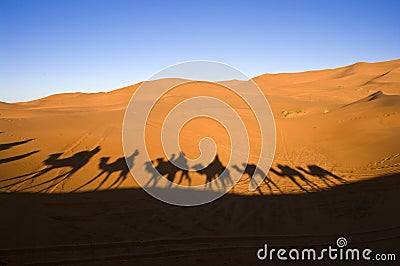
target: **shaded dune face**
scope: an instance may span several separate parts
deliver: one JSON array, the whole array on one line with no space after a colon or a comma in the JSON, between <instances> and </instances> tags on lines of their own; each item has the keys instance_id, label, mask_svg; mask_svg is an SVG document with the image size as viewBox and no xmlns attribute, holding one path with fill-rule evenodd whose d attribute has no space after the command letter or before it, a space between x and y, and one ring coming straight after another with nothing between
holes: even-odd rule
<instances>
[{"instance_id":1,"label":"shaded dune face","mask_svg":"<svg viewBox=\"0 0 400 266\"><path fill-rule=\"evenodd\" d=\"M260 149L260 132L256 120L241 99L226 90L218 90L211 86L187 85L172 91L159 100L159 104L148 120L146 137L151 161L142 166L152 178L147 185L155 186L158 176L155 169L166 179L185 186L199 185L210 182L221 175L229 161L231 146L229 136L223 126L210 119L195 119L184 126L179 137L183 155L164 154L161 143L161 126L166 114L179 102L198 95L208 95L225 101L237 110L249 133L250 147L249 160L236 165L215 185L224 186L231 184L230 176L237 171L245 173L231 192L238 194L283 194L316 192L386 174L398 173L400 165L400 151L396 145L400 130L399 106L400 102L400 60L378 63L360 63L336 69L286 74L266 74L253 78L270 102L275 119L277 130L277 147L271 171L266 172L257 168L257 162ZM138 187L131 175L128 166L139 166L134 162L146 151L138 151L124 157L122 147L121 134L124 112L132 94L140 84L105 93L76 93L55 95L29 102L10 104L0 103L0 191L8 192L31 191L51 193L56 192L76 192ZM178 170L172 162L179 160L182 164L186 158L194 159L200 155L199 142L203 137L210 137L215 140L217 151L214 159L201 165L190 165L187 171ZM251 175L265 178L261 186L254 192L248 192ZM152 86L168 83L171 79L151 81ZM245 87L247 82L230 81Z\"/></svg>"},{"instance_id":2,"label":"shaded dune face","mask_svg":"<svg viewBox=\"0 0 400 266\"><path fill-rule=\"evenodd\" d=\"M316 193L286 194L269 196L228 194L220 199L205 205L192 208L171 206L152 198L141 189L129 189L107 190L82 193L0 193L3 217L0 221L1 227L9 229L3 231L0 246L0 261L10 265L24 263L48 265L82 264L105 265L185 265L189 262L198 264L204 261L212 265L235 264L257 264L256 251L267 243L269 248L282 247L335 247L335 240L344 235L352 249L367 247L377 252L395 253L399 243L399 226L400 218L396 215L400 210L398 202L400 186L400 176L392 174L335 187ZM326 173L314 166L304 170L322 175ZM350 261L347 265L359 265L361 261ZM274 169L279 172L289 171L284 165L282 169ZM383 265L398 265L394 262Z\"/></svg>"}]
</instances>

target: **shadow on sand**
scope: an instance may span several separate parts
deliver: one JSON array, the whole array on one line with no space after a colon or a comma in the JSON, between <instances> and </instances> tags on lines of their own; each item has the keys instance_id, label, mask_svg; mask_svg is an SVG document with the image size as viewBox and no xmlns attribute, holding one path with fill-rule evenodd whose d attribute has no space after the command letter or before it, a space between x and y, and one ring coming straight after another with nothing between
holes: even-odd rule
<instances>
[{"instance_id":1,"label":"shadow on sand","mask_svg":"<svg viewBox=\"0 0 400 266\"><path fill-rule=\"evenodd\" d=\"M6 158L4 158L0 159L0 164L2 164L18 160L28 157L40 151L38 150L36 150L31 152ZM6 143L0 144L0 151L7 150L20 145L25 144L33 140L35 140L31 138L26 140L16 142ZM2 132L0 132L0 133L4 133Z\"/></svg>"},{"instance_id":2,"label":"shadow on sand","mask_svg":"<svg viewBox=\"0 0 400 266\"><path fill-rule=\"evenodd\" d=\"M29 189L40 187L46 185L44 188L39 188L39 192L43 192L55 187L63 182L74 174L89 162L92 157L100 151L100 147L98 146L92 150L88 151L83 151L76 153L70 157L64 158L60 158L62 153L53 154L49 155L47 159L43 161L44 168L38 171L14 177L1 180L0 182L6 184L0 186L0 189L10 188L12 187L14 191L23 191ZM50 179L44 180L28 186L21 188L17 188L21 185L25 185L25 183L29 182L31 183L35 181L45 174L49 172L55 171L56 170L63 170L63 172Z\"/></svg>"},{"instance_id":3,"label":"shadow on sand","mask_svg":"<svg viewBox=\"0 0 400 266\"><path fill-rule=\"evenodd\" d=\"M1 228L6 228L2 232L0 247L0 261L11 265L29 263L51 265L89 263L93 264L160 265L172 265L203 264L215 265L230 264L251 265L259 263L255 254L265 244L272 248L284 247L289 248L326 248L330 245L336 248L336 240L340 235L347 239L349 247L360 248L369 248L376 252L397 253L400 242L400 207L398 203L400 199L400 176L399 173L335 187L328 190L312 193L290 194L262 196L244 196L228 194L211 203L191 208L168 205L153 198L141 189L126 189L64 194L0 193ZM278 174L292 176L296 173L281 167ZM173 193L174 189L163 188ZM301 261L297 261L294 265L301 265Z\"/></svg>"},{"instance_id":4,"label":"shadow on sand","mask_svg":"<svg viewBox=\"0 0 400 266\"><path fill-rule=\"evenodd\" d=\"M125 158L126 157L121 157L117 159L112 163L108 163L110 157L103 157L101 158L98 166L101 172L93 178L74 190L73 192L77 191L87 186L101 178L104 174L105 175L102 180L94 190L100 189L108 180L113 173L119 173L118 177L115 179L111 185L106 188L109 189L113 188L116 189L121 186L126 179L129 172L129 167L133 167L135 157L139 155L139 151L135 150L129 157ZM129 165L126 163L129 162Z\"/></svg>"},{"instance_id":5,"label":"shadow on sand","mask_svg":"<svg viewBox=\"0 0 400 266\"><path fill-rule=\"evenodd\" d=\"M257 175L261 178L263 178L263 184L265 184L268 188L270 193L273 194L273 187L274 187L281 193L283 192L282 191L276 183L263 171L254 164L249 164L243 163L242 166L243 168L238 167L240 166L234 165L233 167L236 171L243 172L243 175L247 175L251 182L254 182L252 178L253 176L257 176ZM264 194L261 189L258 185L257 190L260 195ZM256 186L255 182L254 185L255 186Z\"/></svg>"},{"instance_id":6,"label":"shadow on sand","mask_svg":"<svg viewBox=\"0 0 400 266\"><path fill-rule=\"evenodd\" d=\"M69 157L62 158L62 153L51 154L43 162L43 166L40 170L17 176L0 180L0 188L17 192L33 189L39 192L44 192L52 190L72 177L76 172L84 167L102 149L98 146L92 150L81 151ZM303 192L311 192L320 191L325 189L316 184L316 180L321 180L328 188L347 183L344 179L317 165L308 165L306 169L299 166L294 168L287 165L277 164L276 168L272 167L268 175L255 165L243 163L239 166L234 164L233 169L243 173L243 178L238 182L254 182L253 175L263 179L262 185L256 189L261 196L267 192L261 188L268 188L268 194L283 193L283 189L279 185L275 178L287 178ZM159 180L163 178L176 183L177 177L180 185L184 179L190 185L192 181L192 172L205 176L205 189L212 190L212 181L218 178L215 184L218 189L224 189L233 185L231 174L217 154L211 163L204 167L200 164L193 166L191 170L186 170L179 167L189 168L184 154L180 152L178 158L173 154L170 159L159 158L145 163L145 170L152 174L145 187L156 187ZM129 173L129 167L134 165L135 158L140 154L136 149L130 156L118 158L110 162L111 157L101 157L97 165L99 170L97 175L82 181L81 185L71 191L76 192L85 188L94 190L119 188L126 180ZM7 149L30 142L30 140L1 144L1 149ZM33 151L27 154L19 155L5 160L14 160L21 159L37 152ZM53 177L43 180L42 176L48 173L55 173ZM170 182L167 188L172 187Z\"/></svg>"}]
</instances>

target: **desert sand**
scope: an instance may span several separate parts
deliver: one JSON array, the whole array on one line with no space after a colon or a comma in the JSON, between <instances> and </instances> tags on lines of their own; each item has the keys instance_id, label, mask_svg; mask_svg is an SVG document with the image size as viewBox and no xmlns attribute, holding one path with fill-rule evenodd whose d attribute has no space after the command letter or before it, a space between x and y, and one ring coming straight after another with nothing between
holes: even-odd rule
<instances>
[{"instance_id":1,"label":"desert sand","mask_svg":"<svg viewBox=\"0 0 400 266\"><path fill-rule=\"evenodd\" d=\"M399 197L400 145L400 59L377 63L358 63L340 68L296 73L266 74L253 78L269 101L276 123L277 145L273 164L266 182L256 191L248 192L249 177L245 175L229 194L214 202L203 206L188 208L171 206L153 199L138 186L127 169L123 153L121 135L124 113L131 96L140 84L130 86L105 93L73 93L54 95L28 102L14 103L0 103L0 204L1 208L0 261L28 263L44 265L89 263L98 264L161 264L256 262L255 251L267 241L272 245L313 245L318 246L332 244L339 235L345 235L351 243L391 251L400 241ZM238 109L250 133L251 156L248 163L255 163L259 149L259 134L254 119L242 102L223 90L194 85L173 91L163 98L157 114L166 112L180 101L198 94L209 95L223 99ZM180 140L185 154L192 158L199 156L198 141L206 135L215 138L221 162L228 163L230 147L226 131L216 123L199 119L184 127ZM156 115L149 120L149 137L153 143L148 147L151 158L169 157L160 150L159 133L163 115ZM204 182L204 176L192 171L191 176L195 185ZM151 81L152 85L170 80Z\"/></svg>"}]
</instances>

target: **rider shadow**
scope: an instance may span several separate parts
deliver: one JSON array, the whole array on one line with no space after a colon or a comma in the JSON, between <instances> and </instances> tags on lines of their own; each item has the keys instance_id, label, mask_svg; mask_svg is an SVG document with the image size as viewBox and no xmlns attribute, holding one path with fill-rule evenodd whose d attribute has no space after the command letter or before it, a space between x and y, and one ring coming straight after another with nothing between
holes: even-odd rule
<instances>
[{"instance_id":1,"label":"rider shadow","mask_svg":"<svg viewBox=\"0 0 400 266\"><path fill-rule=\"evenodd\" d=\"M151 167L154 169L158 172L158 175L162 175L161 176L166 178L166 179L171 182L167 185L169 189L172 185L178 172L182 170L172 163L175 159L176 154L172 154L171 158L166 160L163 159L165 158L158 158L150 162L152 163L154 167ZM153 184L156 184L159 180L156 181L156 178L155 171L147 169L146 168L147 171L152 172L153 172L153 175L149 181L153 180ZM149 167L147 168L152 168L150 167L152 166L148 165Z\"/></svg>"},{"instance_id":2,"label":"rider shadow","mask_svg":"<svg viewBox=\"0 0 400 266\"><path fill-rule=\"evenodd\" d=\"M271 194L273 194L273 190L272 186L282 193L281 189L278 186L272 179L268 177L268 175L254 164L250 164L242 163L242 169L235 165L233 167L236 171L241 172L242 172L244 176L245 174L249 176L250 180L250 181L254 187L257 187L257 190L260 195L263 195L263 193L259 185L258 187L253 177L258 176L259 176L268 187Z\"/></svg>"},{"instance_id":3,"label":"rider shadow","mask_svg":"<svg viewBox=\"0 0 400 266\"><path fill-rule=\"evenodd\" d=\"M98 146L92 150L88 151L82 151L77 153L70 157L66 158L58 158L63 154L61 153L53 154L49 155L47 159L43 162L46 168L38 171L7 179L0 181L2 182L6 182L14 180L15 182L6 185L1 187L0 188L1 189L23 184L29 181L33 182L34 180L51 171L60 169L69 168L67 172L60 174L55 177L50 179L31 186L26 187L22 189L15 191L22 191L33 188L38 187L51 183L50 185L40 190L39 192L45 191L49 189L58 185L70 177L89 162L92 157L100 151L100 147Z\"/></svg>"},{"instance_id":4,"label":"rider shadow","mask_svg":"<svg viewBox=\"0 0 400 266\"><path fill-rule=\"evenodd\" d=\"M160 180L161 177L165 177L171 183L168 183L167 187L170 188L174 182L179 172L181 174L179 179L178 184L181 184L184 179L188 181L189 187L191 184L191 178L189 175L187 160L183 152L180 152L178 157L174 154L172 154L171 158L166 160L161 157L156 159L152 161L145 162L145 170L151 174L149 181L145 184L145 188L150 186L155 187Z\"/></svg>"},{"instance_id":5,"label":"rider shadow","mask_svg":"<svg viewBox=\"0 0 400 266\"><path fill-rule=\"evenodd\" d=\"M180 152L178 158L172 161L179 169L179 172L181 172L181 174L178 184L181 184L184 178L185 179L188 181L189 187L191 184L191 179L189 175L189 171L186 169L189 169L188 163L184 153L182 152Z\"/></svg>"},{"instance_id":6,"label":"rider shadow","mask_svg":"<svg viewBox=\"0 0 400 266\"><path fill-rule=\"evenodd\" d=\"M336 175L331 172L316 165L309 165L307 166L308 170L305 169L301 167L296 168L307 174L313 176L317 177L329 187L338 185L334 182L335 180L338 182L343 183L341 184L348 183L344 179Z\"/></svg>"},{"instance_id":7,"label":"rider shadow","mask_svg":"<svg viewBox=\"0 0 400 266\"><path fill-rule=\"evenodd\" d=\"M114 181L107 189L111 189L112 188L116 189L121 186L126 179L130 168L133 167L135 157L139 155L139 151L136 149L130 156L126 157L121 157L117 159L113 162L109 163L110 157L102 157L98 165L99 169L101 170L99 174L84 184L72 191L73 192L77 191L90 184L97 180L104 175L106 176L103 179L99 184L94 190L95 191L99 190L110 177L114 173L119 173L119 175Z\"/></svg>"},{"instance_id":8,"label":"rider shadow","mask_svg":"<svg viewBox=\"0 0 400 266\"><path fill-rule=\"evenodd\" d=\"M209 165L205 167L201 164L194 165L193 168L196 172L202 175L206 175L205 184L205 189L210 188L208 189L212 189L212 183L211 183L214 179L219 178L218 180L220 182L223 189L230 185L234 185L231 177L230 172L222 163L219 158L218 153L213 160ZM216 184L219 189L219 185L218 182Z\"/></svg>"},{"instance_id":9,"label":"rider shadow","mask_svg":"<svg viewBox=\"0 0 400 266\"><path fill-rule=\"evenodd\" d=\"M302 185L298 182L297 178L304 182L305 183L313 189L311 190L320 190L320 189L315 183L308 179L300 172L286 165L286 166L279 164L276 166L278 167L280 171L278 171L273 168L270 169L270 171L281 177L287 177L297 186L302 190L305 192L311 192L308 190Z\"/></svg>"}]
</instances>

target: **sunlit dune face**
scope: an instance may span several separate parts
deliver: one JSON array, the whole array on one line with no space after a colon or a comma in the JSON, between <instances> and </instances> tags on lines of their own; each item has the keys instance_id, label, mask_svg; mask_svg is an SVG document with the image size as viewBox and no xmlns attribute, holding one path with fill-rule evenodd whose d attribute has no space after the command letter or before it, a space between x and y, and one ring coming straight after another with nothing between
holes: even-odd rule
<instances>
[{"instance_id":1,"label":"sunlit dune face","mask_svg":"<svg viewBox=\"0 0 400 266\"><path fill-rule=\"evenodd\" d=\"M213 139L216 145L216 149L221 161L227 163L229 160L231 147L231 143L230 138L228 133L225 129L219 122L214 120L210 118L203 117L199 117L191 120L184 125L180 133L179 140L180 146L182 151L188 158L193 160L197 158L201 155L199 144L203 138L207 137Z\"/></svg>"},{"instance_id":2,"label":"sunlit dune face","mask_svg":"<svg viewBox=\"0 0 400 266\"><path fill-rule=\"evenodd\" d=\"M162 144L162 126L168 127L165 123L168 114L173 111L175 107L186 100L195 97L205 96L217 99L229 105L239 116L245 125L250 143L250 162L256 162L260 153L260 130L256 119L252 111L244 100L229 89L220 84L201 81L191 81L174 87L167 93L160 97L150 114L147 121L145 138L149 155L152 160L159 158L170 159L173 154L165 154ZM199 145L204 138L210 138L215 142L216 152L224 165L228 164L231 154L231 140L228 131L220 122L213 118L204 116L191 119L181 126L178 138L180 148L187 158L193 160L197 158L201 155L201 149ZM206 109L214 113L220 112L219 107L200 105L196 107L201 110ZM198 175L195 171L191 171L191 175L195 176ZM205 184L202 177L199 184ZM205 166L211 162L204 162ZM191 184L195 185L195 182Z\"/></svg>"}]
</instances>

